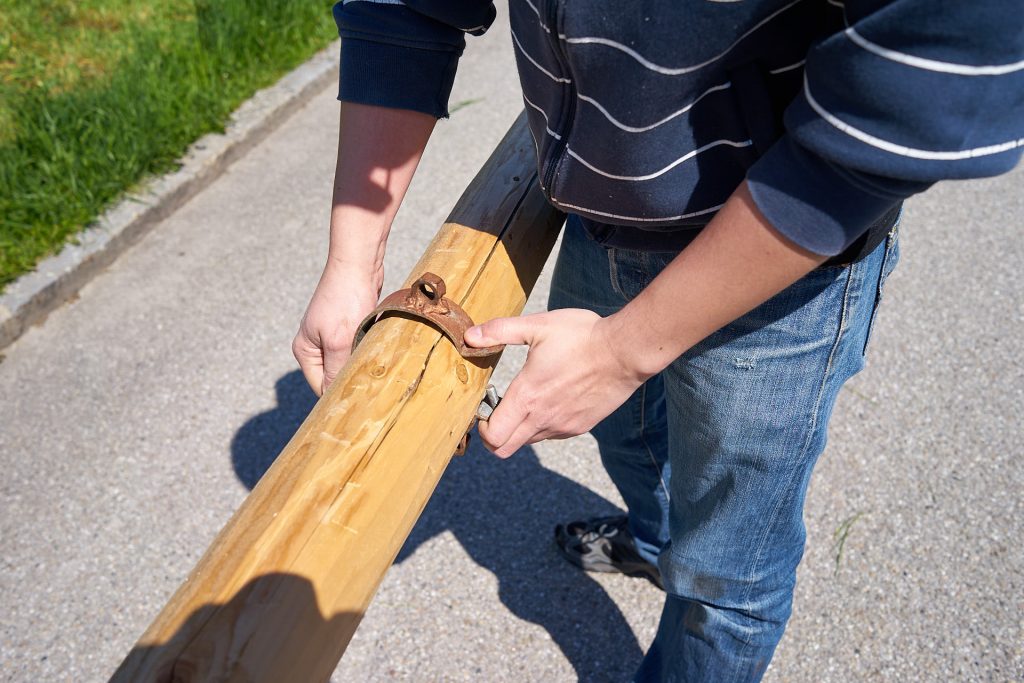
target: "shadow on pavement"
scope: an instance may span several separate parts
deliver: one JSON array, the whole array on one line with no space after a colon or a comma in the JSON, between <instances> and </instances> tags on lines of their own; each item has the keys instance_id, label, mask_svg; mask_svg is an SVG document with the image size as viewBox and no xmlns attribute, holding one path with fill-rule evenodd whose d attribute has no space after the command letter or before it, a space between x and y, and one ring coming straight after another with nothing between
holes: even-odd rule
<instances>
[{"instance_id":1,"label":"shadow on pavement","mask_svg":"<svg viewBox=\"0 0 1024 683\"><path fill-rule=\"evenodd\" d=\"M454 458L395 563L405 561L422 544L441 532L451 531L477 565L492 571L499 582L499 599L517 617L543 627L565 655L581 681L630 680L644 654L632 630L614 601L596 581L564 560L553 545L553 525L586 516L614 514L618 510L607 500L572 480L544 467L531 447L525 447L505 461L487 452L476 438L465 456Z\"/></svg>"},{"instance_id":2,"label":"shadow on pavement","mask_svg":"<svg viewBox=\"0 0 1024 683\"><path fill-rule=\"evenodd\" d=\"M580 680L628 680L639 665L643 651L621 611L598 583L566 562L553 545L553 525L587 516L613 514L618 510L608 501L583 486L543 466L532 448L526 447L508 460L498 459L484 449L476 437L465 457L455 457L395 562L404 562L423 544L444 531L450 531L478 565L494 573L499 583L499 599L515 616L543 627L573 666ZM278 404L273 410L255 416L239 429L232 443L232 463L238 477L250 490L270 466L317 400L298 370L284 375L276 384Z\"/></svg>"},{"instance_id":3,"label":"shadow on pavement","mask_svg":"<svg viewBox=\"0 0 1024 683\"><path fill-rule=\"evenodd\" d=\"M251 490L274 461L316 403L317 398L307 384L301 371L296 370L282 376L275 384L277 405L274 409L257 415L247 421L236 433L231 444L231 455L233 468L240 481Z\"/></svg>"}]
</instances>

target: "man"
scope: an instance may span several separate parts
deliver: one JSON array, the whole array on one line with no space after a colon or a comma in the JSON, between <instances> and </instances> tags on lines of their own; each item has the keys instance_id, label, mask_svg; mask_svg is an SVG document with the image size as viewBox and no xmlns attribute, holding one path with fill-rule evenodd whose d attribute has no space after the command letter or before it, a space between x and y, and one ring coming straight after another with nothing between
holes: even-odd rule
<instances>
[{"instance_id":1,"label":"man","mask_svg":"<svg viewBox=\"0 0 1024 683\"><path fill-rule=\"evenodd\" d=\"M605 465L628 507L628 517L594 519L558 526L555 539L565 556L583 568L646 575L664 587L667 597L656 637L638 672L637 680L754 681L760 679L784 630L804 541L802 508L810 473L825 444L828 419L842 384L861 368L882 288L898 257L896 225L902 200L941 179L995 175L1016 165L1024 139L1024 27L1011 6L994 0L962 3L945 0L691 0L627 2L511 0L512 35L543 189L552 203L570 214L553 280L549 314L485 322L465 333L469 344L529 343L531 354L480 436L495 453L505 458L525 444L593 431ZM346 359L355 327L377 302L386 236L436 119L443 116L465 33L481 34L495 17L490 2L347 0L334 7L342 42L341 123L329 259L292 347L312 387L322 392Z\"/></svg>"}]
</instances>

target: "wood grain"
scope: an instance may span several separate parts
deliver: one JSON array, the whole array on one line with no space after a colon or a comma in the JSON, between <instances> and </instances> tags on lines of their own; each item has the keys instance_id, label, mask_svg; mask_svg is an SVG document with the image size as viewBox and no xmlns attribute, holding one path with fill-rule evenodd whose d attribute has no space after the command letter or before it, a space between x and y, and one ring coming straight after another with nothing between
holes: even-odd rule
<instances>
[{"instance_id":1,"label":"wood grain","mask_svg":"<svg viewBox=\"0 0 1024 683\"><path fill-rule=\"evenodd\" d=\"M462 359L450 341L424 322L389 316L372 327L348 363L273 464L112 677L112 681L315 681L329 678L382 579L425 506L480 401L498 356L476 361ZM544 199L537 187L533 146L522 114L467 190L406 281L407 287L424 272L435 272L446 281L448 298L459 303L475 321L519 314L552 247L563 219Z\"/></svg>"}]
</instances>

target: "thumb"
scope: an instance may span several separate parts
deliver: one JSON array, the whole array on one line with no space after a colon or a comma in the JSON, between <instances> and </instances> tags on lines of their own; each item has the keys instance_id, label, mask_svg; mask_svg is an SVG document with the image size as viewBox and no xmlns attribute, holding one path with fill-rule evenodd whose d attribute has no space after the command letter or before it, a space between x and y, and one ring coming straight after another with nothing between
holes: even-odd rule
<instances>
[{"instance_id":1,"label":"thumb","mask_svg":"<svg viewBox=\"0 0 1024 683\"><path fill-rule=\"evenodd\" d=\"M525 316L509 318L497 318L468 329L464 336L466 344L472 347L483 347L504 344L522 344L533 345L543 314L534 314Z\"/></svg>"}]
</instances>

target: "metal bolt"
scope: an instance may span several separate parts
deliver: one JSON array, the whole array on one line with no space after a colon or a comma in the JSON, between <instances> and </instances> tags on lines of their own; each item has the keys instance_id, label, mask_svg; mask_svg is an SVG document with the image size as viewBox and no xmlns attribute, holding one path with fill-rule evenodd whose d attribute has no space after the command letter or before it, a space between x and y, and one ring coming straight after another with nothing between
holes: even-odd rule
<instances>
[{"instance_id":1,"label":"metal bolt","mask_svg":"<svg viewBox=\"0 0 1024 683\"><path fill-rule=\"evenodd\" d=\"M477 410L476 415L477 419L481 421L488 421L493 412L499 404L501 399L493 385L488 385L486 389L485 394L481 403Z\"/></svg>"}]
</instances>

